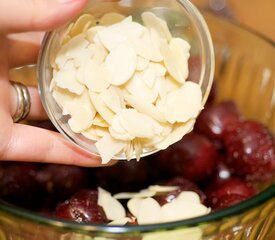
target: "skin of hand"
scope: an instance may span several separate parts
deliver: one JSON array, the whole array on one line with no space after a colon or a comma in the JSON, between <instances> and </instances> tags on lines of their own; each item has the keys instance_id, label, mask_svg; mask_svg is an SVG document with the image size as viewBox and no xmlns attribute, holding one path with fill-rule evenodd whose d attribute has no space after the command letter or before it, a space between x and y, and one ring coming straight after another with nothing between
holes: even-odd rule
<instances>
[{"instance_id":1,"label":"skin of hand","mask_svg":"<svg viewBox=\"0 0 275 240\"><path fill-rule=\"evenodd\" d=\"M59 134L43 129L17 123L13 123L12 117L16 111L17 105L17 95L8 78L8 74L9 68L36 62L43 32L51 30L65 23L69 20L77 15L87 4L87 0L8 0L0 0L0 121L1 125L0 132L0 160L25 161L55 163L92 167L102 165L99 157L93 156L81 150L66 140ZM31 110L28 119L43 119L47 118L40 101L37 89L33 87L28 87L31 98Z\"/></svg>"}]
</instances>

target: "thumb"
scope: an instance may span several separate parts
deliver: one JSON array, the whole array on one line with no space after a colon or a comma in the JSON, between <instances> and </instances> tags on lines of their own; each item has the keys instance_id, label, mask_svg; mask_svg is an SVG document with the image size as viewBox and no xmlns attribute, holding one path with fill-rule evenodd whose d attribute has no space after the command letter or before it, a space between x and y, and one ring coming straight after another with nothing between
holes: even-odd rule
<instances>
[{"instance_id":1,"label":"thumb","mask_svg":"<svg viewBox=\"0 0 275 240\"><path fill-rule=\"evenodd\" d=\"M42 31L49 30L56 27L64 23L68 20L73 17L83 9L87 2L87 0L7 0L0 0L0 32L14 32L37 31Z\"/></svg>"}]
</instances>

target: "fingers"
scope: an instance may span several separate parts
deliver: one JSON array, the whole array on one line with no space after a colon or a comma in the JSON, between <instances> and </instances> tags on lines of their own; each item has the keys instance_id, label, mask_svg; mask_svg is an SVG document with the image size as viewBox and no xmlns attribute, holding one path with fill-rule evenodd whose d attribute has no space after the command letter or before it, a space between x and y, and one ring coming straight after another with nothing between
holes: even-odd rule
<instances>
[{"instance_id":1,"label":"fingers","mask_svg":"<svg viewBox=\"0 0 275 240\"><path fill-rule=\"evenodd\" d=\"M30 93L31 105L30 112L27 118L27 119L36 120L43 120L48 118L46 113L40 100L39 94L37 88L35 87L28 87L29 93ZM18 102L18 97L16 92L13 86L11 84L10 89L10 94L11 112L11 116L13 116L16 111Z\"/></svg>"},{"instance_id":2,"label":"fingers","mask_svg":"<svg viewBox=\"0 0 275 240\"><path fill-rule=\"evenodd\" d=\"M40 47L44 34L44 32L30 32L28 33L10 34L6 37L8 37L8 52L9 66L10 68L22 66L36 63L37 61L39 51Z\"/></svg>"},{"instance_id":3,"label":"fingers","mask_svg":"<svg viewBox=\"0 0 275 240\"><path fill-rule=\"evenodd\" d=\"M25 161L34 162L53 163L73 165L89 167L95 167L101 165L101 161L99 157L91 155L81 150L64 139L60 134L56 133L43 129L33 127L26 125L14 124L12 135L8 145L0 159L4 160Z\"/></svg>"},{"instance_id":4,"label":"fingers","mask_svg":"<svg viewBox=\"0 0 275 240\"><path fill-rule=\"evenodd\" d=\"M2 32L19 32L34 31L49 30L60 25L64 23L68 20L73 17L82 9L83 9L87 2L87 0L21 0L11 0L7 1L3 0L0 0L0 28Z\"/></svg>"}]
</instances>

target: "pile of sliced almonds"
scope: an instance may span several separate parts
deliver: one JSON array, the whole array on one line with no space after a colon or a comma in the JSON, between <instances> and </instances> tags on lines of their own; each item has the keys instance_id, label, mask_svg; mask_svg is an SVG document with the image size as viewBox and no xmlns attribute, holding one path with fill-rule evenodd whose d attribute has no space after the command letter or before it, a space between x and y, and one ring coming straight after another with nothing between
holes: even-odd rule
<instances>
[{"instance_id":1,"label":"pile of sliced almonds","mask_svg":"<svg viewBox=\"0 0 275 240\"><path fill-rule=\"evenodd\" d=\"M98 25L93 15L87 14L80 16L76 22L69 25L62 39L61 47L52 61L53 75L50 87L55 100L62 110L62 114L71 116L67 123L73 132L81 134L87 138L94 141L103 163L107 163L115 156L125 156L128 160L136 156L137 160L145 152L165 149L170 145L178 141L186 134L192 130L196 118L202 108L202 93L199 85L185 80L188 76L188 64L190 45L184 40L180 38L173 38L166 22L150 12L145 12L141 15L144 26L136 22L130 17L125 17L116 13L107 14L100 19Z\"/></svg>"},{"instance_id":2,"label":"pile of sliced almonds","mask_svg":"<svg viewBox=\"0 0 275 240\"><path fill-rule=\"evenodd\" d=\"M108 192L102 188L98 188L98 205L102 207L107 217L111 221L108 225L124 225L133 220L126 216L126 212L123 206L118 200L121 199L129 199L127 203L127 207L129 211L137 221L138 224L151 224L168 222L181 220L201 216L209 213L212 210L201 204L199 195L196 192L186 191L181 192L177 198L172 200L172 201L161 206L153 197L160 193L165 193L173 191L177 189L177 187L169 186L151 186L137 193L119 193L113 196Z\"/></svg>"}]
</instances>

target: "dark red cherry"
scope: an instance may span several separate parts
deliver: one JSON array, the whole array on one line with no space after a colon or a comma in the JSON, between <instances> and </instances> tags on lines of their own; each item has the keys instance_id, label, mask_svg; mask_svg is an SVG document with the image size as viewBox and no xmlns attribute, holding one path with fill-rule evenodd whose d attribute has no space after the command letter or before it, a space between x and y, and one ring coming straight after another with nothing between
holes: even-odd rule
<instances>
[{"instance_id":1,"label":"dark red cherry","mask_svg":"<svg viewBox=\"0 0 275 240\"><path fill-rule=\"evenodd\" d=\"M247 199L248 198L242 195L236 194L228 194L230 195L225 195L220 198L213 206L214 211L215 210L218 210L230 207L239 203Z\"/></svg>"},{"instance_id":2,"label":"dark red cherry","mask_svg":"<svg viewBox=\"0 0 275 240\"><path fill-rule=\"evenodd\" d=\"M227 128L225 135L225 144L226 150L228 154L227 162L234 171L234 173L240 176L245 177L248 179L257 180L261 180L274 177L275 173L275 142L273 137L271 133L265 126L260 123L255 121L248 121L243 121L232 124Z\"/></svg>"},{"instance_id":3,"label":"dark red cherry","mask_svg":"<svg viewBox=\"0 0 275 240\"><path fill-rule=\"evenodd\" d=\"M200 133L203 134L210 139L213 140L223 141L223 137L225 132L225 129L231 124L238 121L240 117L237 107L234 102L228 101L227 102L223 102L216 105L210 105L205 108L198 117L195 126L195 130Z\"/></svg>"},{"instance_id":4,"label":"dark red cherry","mask_svg":"<svg viewBox=\"0 0 275 240\"><path fill-rule=\"evenodd\" d=\"M57 206L55 214L57 217L73 221L80 223L96 223L100 224L107 223L108 221L104 211L101 206L97 205L98 196L98 192L95 190L81 190L75 194L69 199L62 203Z\"/></svg>"},{"instance_id":5,"label":"dark red cherry","mask_svg":"<svg viewBox=\"0 0 275 240\"><path fill-rule=\"evenodd\" d=\"M240 179L236 178L232 178L228 180L223 182L217 183L218 182L212 183L206 188L205 192L207 196L207 200L210 206L215 206L215 205L222 197L234 194L242 196L246 199L256 194L256 192L254 188L248 183Z\"/></svg>"},{"instance_id":6,"label":"dark red cherry","mask_svg":"<svg viewBox=\"0 0 275 240\"><path fill-rule=\"evenodd\" d=\"M70 196L76 192L80 189L85 188L87 185L89 176L88 175L87 169L75 166L60 165L54 164L47 164L39 171L36 177L37 181L40 183L41 187L46 193L48 198L53 198L57 201L63 201Z\"/></svg>"},{"instance_id":7,"label":"dark red cherry","mask_svg":"<svg viewBox=\"0 0 275 240\"><path fill-rule=\"evenodd\" d=\"M214 172L217 159L217 152L215 147L207 138L200 134L193 132L183 137L182 140L173 145L166 150L159 153L155 156L156 162L159 158L161 168L170 176L182 176L188 179L197 183L204 181Z\"/></svg>"}]
</instances>

